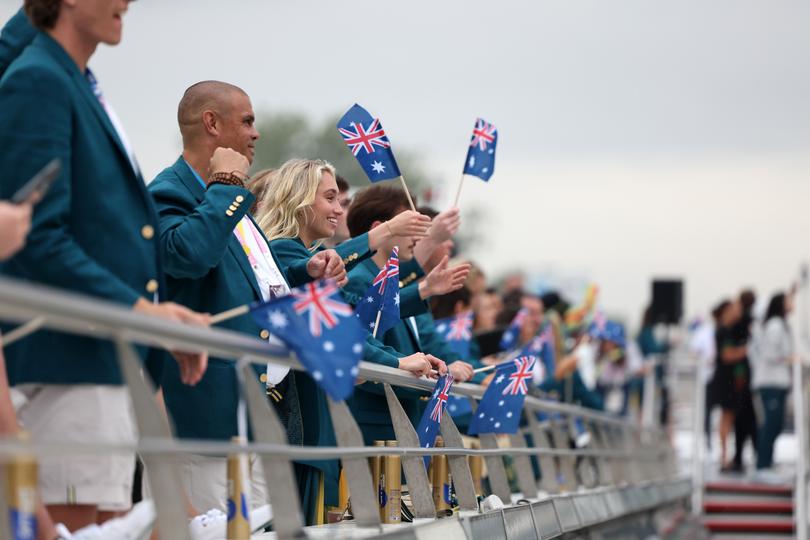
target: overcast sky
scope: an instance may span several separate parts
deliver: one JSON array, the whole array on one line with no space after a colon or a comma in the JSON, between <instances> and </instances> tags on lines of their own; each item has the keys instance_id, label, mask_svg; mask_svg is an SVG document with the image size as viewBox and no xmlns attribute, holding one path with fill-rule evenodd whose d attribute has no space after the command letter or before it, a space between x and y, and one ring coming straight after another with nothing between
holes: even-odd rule
<instances>
[{"instance_id":1,"label":"overcast sky","mask_svg":"<svg viewBox=\"0 0 810 540\"><path fill-rule=\"evenodd\" d=\"M686 279L688 314L700 312L721 296L750 284L766 295L789 282L802 260L810 258L809 174L810 170L810 3L806 1L682 0L664 3L646 0L486 1L329 2L249 0L143 0L130 5L122 46L100 49L92 62L103 90L121 116L147 178L172 162L180 150L174 111L184 89L196 80L216 78L240 85L251 95L257 112L302 111L315 120L340 112L357 101L381 117L394 145L416 149L452 198L474 118L481 115L497 125L500 134L496 172L488 185L468 179L461 205L487 207L486 241L470 255L492 274L519 267L570 282L594 280L603 287L602 307L636 320L647 297L651 276L674 276ZM0 0L0 14L7 20L21 2Z\"/></svg>"}]
</instances>

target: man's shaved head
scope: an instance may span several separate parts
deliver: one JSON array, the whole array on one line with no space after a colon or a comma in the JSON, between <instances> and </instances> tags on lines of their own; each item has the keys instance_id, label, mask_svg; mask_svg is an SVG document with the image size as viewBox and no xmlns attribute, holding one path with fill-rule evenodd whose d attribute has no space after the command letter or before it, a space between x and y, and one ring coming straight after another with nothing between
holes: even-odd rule
<instances>
[{"instance_id":1,"label":"man's shaved head","mask_svg":"<svg viewBox=\"0 0 810 540\"><path fill-rule=\"evenodd\" d=\"M186 90L178 106L178 123L184 141L192 139L196 132L203 129L201 116L204 111L213 111L220 115L230 114L231 97L236 93L247 96L245 92L237 86L223 82L210 80L196 83Z\"/></svg>"}]
</instances>

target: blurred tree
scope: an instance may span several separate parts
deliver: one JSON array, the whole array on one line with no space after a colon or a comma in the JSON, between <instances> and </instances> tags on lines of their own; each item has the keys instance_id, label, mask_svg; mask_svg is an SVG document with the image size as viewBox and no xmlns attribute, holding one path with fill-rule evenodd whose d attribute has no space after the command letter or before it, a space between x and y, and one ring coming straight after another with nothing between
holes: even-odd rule
<instances>
[{"instance_id":1,"label":"blurred tree","mask_svg":"<svg viewBox=\"0 0 810 540\"><path fill-rule=\"evenodd\" d=\"M254 172L266 168L277 168L287 160L294 158L324 159L334 165L339 173L352 185L360 187L368 184L367 178L336 130L338 116L329 117L320 124L312 124L302 113L290 113L268 114L258 113L257 117L263 119L256 124L261 136L257 143L255 160L253 166ZM423 188L430 185L418 155L398 145L394 150L400 170L404 173L409 188L412 194L421 194Z\"/></svg>"}]
</instances>

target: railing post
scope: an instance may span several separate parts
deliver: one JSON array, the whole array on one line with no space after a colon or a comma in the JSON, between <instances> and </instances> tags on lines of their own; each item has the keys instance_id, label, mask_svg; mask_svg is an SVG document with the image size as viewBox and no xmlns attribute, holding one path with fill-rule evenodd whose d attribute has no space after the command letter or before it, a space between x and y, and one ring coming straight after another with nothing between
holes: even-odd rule
<instances>
[{"instance_id":1,"label":"railing post","mask_svg":"<svg viewBox=\"0 0 810 540\"><path fill-rule=\"evenodd\" d=\"M794 421L796 436L798 438L799 446L794 494L795 520L796 535L798 540L808 540L808 510L807 506L808 454L807 401L804 392L806 388L804 382L804 367L801 362L796 361L793 366L793 379L792 383L794 410Z\"/></svg>"},{"instance_id":2,"label":"railing post","mask_svg":"<svg viewBox=\"0 0 810 540\"><path fill-rule=\"evenodd\" d=\"M706 392L702 377L702 370L698 359L695 364L694 375L694 401L692 455L691 473L693 494L692 499L692 515L697 516L702 515L703 511L704 467L704 462L706 450L705 430L704 432L706 409Z\"/></svg>"},{"instance_id":3,"label":"railing post","mask_svg":"<svg viewBox=\"0 0 810 540\"><path fill-rule=\"evenodd\" d=\"M497 495L505 505L511 504L511 491L505 469L503 458L500 454L492 456L485 456L485 462L487 466L488 478L493 494ZM479 437L482 449L495 449L499 448L497 435L488 433L481 433Z\"/></svg>"},{"instance_id":4,"label":"railing post","mask_svg":"<svg viewBox=\"0 0 810 540\"><path fill-rule=\"evenodd\" d=\"M268 495L273 508L273 529L280 538L294 538L302 536L303 517L299 501L297 486L291 461L287 456L278 456L270 454L261 454L260 457ZM241 365L236 367L242 374L240 381L250 415L254 439L259 442L282 444L288 444L286 431L267 401L266 391L254 382L255 373L251 364L247 361L240 361Z\"/></svg>"},{"instance_id":5,"label":"railing post","mask_svg":"<svg viewBox=\"0 0 810 540\"><path fill-rule=\"evenodd\" d=\"M659 355L654 355L651 361L647 363L648 369L644 375L643 384L643 391L641 425L645 427L650 427L655 425L656 389L655 379L656 375L656 368L660 361Z\"/></svg>"},{"instance_id":6,"label":"railing post","mask_svg":"<svg viewBox=\"0 0 810 540\"><path fill-rule=\"evenodd\" d=\"M423 456L402 456L402 464L414 509L414 516L420 518L432 518L436 516L436 510L429 484ZM395 434L400 447L420 447L419 438L410 420L404 411L390 384L384 383L384 389Z\"/></svg>"},{"instance_id":7,"label":"railing post","mask_svg":"<svg viewBox=\"0 0 810 540\"><path fill-rule=\"evenodd\" d=\"M380 516L377 491L374 487L367 457L343 457L341 461L349 487L352 504L352 512L359 527L380 527ZM347 405L344 401L337 402L327 397L328 404L338 446L351 447L360 447L364 446L362 434Z\"/></svg>"},{"instance_id":8,"label":"railing post","mask_svg":"<svg viewBox=\"0 0 810 540\"><path fill-rule=\"evenodd\" d=\"M477 511L479 507L467 456L448 456L448 461L460 509ZM450 414L445 409L440 427L440 431L446 448L464 448L463 439Z\"/></svg>"},{"instance_id":9,"label":"railing post","mask_svg":"<svg viewBox=\"0 0 810 540\"><path fill-rule=\"evenodd\" d=\"M537 458L541 474L541 479L540 484L542 489L551 494L559 492L560 487L557 481L557 475L554 457L547 454L539 454ZM548 442L548 437L536 416L536 411L530 408L527 413L528 425L532 438L534 447L539 449L551 447Z\"/></svg>"},{"instance_id":10,"label":"railing post","mask_svg":"<svg viewBox=\"0 0 810 540\"><path fill-rule=\"evenodd\" d=\"M188 519L183 502L185 500L176 456L163 456L145 453L142 457L154 500L154 505L157 517L158 529L162 538L168 538L180 540L191 540L190 532L187 525ZM135 418L141 438L164 439L172 440L170 429L158 407L155 400L155 392L150 383L142 375L140 358L131 344L120 336L115 340L122 374L130 392Z\"/></svg>"}]
</instances>

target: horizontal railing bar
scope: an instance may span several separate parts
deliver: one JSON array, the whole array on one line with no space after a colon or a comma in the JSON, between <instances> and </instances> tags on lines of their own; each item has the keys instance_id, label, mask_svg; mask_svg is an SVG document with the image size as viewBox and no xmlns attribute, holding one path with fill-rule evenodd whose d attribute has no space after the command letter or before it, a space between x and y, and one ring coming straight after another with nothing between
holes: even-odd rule
<instances>
[{"instance_id":1,"label":"horizontal railing bar","mask_svg":"<svg viewBox=\"0 0 810 540\"><path fill-rule=\"evenodd\" d=\"M474 455L485 456L529 455L567 456L618 459L634 458L648 460L657 459L667 451L658 448L642 449L634 451L585 450L538 448L514 448L476 449L443 447L439 448L404 447L311 447L252 442L245 444L225 442L143 438L136 444L57 442L41 443L21 441L13 438L0 439L0 458L10 459L22 455L34 455L40 458L62 457L67 453L74 455L106 455L110 453L130 453L166 455L196 454L201 455L223 455L233 453L249 453L296 459L334 459L344 457L367 457L387 455L398 456L431 456L435 455L464 456Z\"/></svg>"},{"instance_id":2,"label":"horizontal railing bar","mask_svg":"<svg viewBox=\"0 0 810 540\"><path fill-rule=\"evenodd\" d=\"M302 366L293 355L256 338L223 329L195 327L141 314L113 303L61 290L2 277L0 281L0 319L21 322L37 317L46 317L43 326L51 329L111 340L120 339L143 345L185 350L205 350L214 356L233 359L246 358L259 363L272 362L300 370ZM417 378L402 370L367 362L360 362L359 379L429 391L433 390L435 381L425 378ZM618 425L637 432L642 428L614 416L573 405L527 396L526 404L532 410L572 415L601 423ZM486 389L479 385L458 383L453 385L452 394L480 399Z\"/></svg>"}]
</instances>

